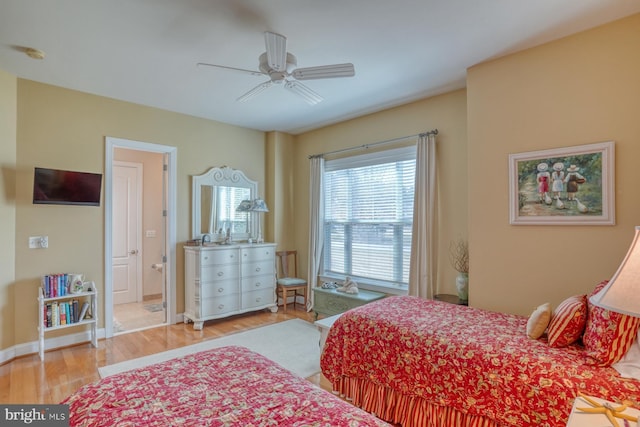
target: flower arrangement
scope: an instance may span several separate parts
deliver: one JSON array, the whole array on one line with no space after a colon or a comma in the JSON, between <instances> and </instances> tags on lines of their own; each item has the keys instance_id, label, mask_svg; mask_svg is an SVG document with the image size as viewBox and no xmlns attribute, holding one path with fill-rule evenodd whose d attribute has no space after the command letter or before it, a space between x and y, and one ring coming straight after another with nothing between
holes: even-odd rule
<instances>
[{"instance_id":1,"label":"flower arrangement","mask_svg":"<svg viewBox=\"0 0 640 427\"><path fill-rule=\"evenodd\" d=\"M469 258L468 243L464 240L460 239L455 241L451 241L449 247L449 251L450 261L453 268L457 271L461 273L469 273Z\"/></svg>"}]
</instances>

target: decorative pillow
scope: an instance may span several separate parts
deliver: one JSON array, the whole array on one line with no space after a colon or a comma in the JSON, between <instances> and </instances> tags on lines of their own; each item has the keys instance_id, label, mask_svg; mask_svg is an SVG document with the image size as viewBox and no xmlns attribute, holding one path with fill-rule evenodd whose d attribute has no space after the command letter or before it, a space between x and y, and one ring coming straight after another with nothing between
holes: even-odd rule
<instances>
[{"instance_id":1,"label":"decorative pillow","mask_svg":"<svg viewBox=\"0 0 640 427\"><path fill-rule=\"evenodd\" d=\"M640 318L630 316L614 312L595 306L588 299L588 313L586 326L583 339L587 356L589 356L591 364L602 366L609 366L620 360L627 352L635 340L638 329L640 325ZM602 281L589 296L590 297L600 291L609 281Z\"/></svg>"},{"instance_id":2,"label":"decorative pillow","mask_svg":"<svg viewBox=\"0 0 640 427\"><path fill-rule=\"evenodd\" d=\"M630 348L627 352L620 360L611 366L618 371L623 378L633 378L640 381L640 329L635 340Z\"/></svg>"},{"instance_id":3,"label":"decorative pillow","mask_svg":"<svg viewBox=\"0 0 640 427\"><path fill-rule=\"evenodd\" d=\"M537 339L541 337L544 333L550 321L551 317L551 309L549 303L545 303L537 307L534 311L530 316L527 323L526 332L528 337L532 339Z\"/></svg>"},{"instance_id":4,"label":"decorative pillow","mask_svg":"<svg viewBox=\"0 0 640 427\"><path fill-rule=\"evenodd\" d=\"M582 335L585 329L587 317L587 304L586 295L577 295L568 298L561 303L554 311L548 327L548 344L552 347L562 347L567 346L577 341Z\"/></svg>"}]
</instances>

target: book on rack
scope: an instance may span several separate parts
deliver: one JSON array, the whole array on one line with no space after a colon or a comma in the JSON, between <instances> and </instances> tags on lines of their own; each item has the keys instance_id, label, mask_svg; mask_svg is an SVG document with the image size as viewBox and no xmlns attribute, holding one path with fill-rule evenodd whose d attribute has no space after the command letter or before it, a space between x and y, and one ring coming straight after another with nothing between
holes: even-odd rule
<instances>
[{"instance_id":1,"label":"book on rack","mask_svg":"<svg viewBox=\"0 0 640 427\"><path fill-rule=\"evenodd\" d=\"M60 315L59 324L62 325L66 325L67 323L67 318L66 309L67 303L62 301L59 305L59 317Z\"/></svg>"},{"instance_id":2,"label":"book on rack","mask_svg":"<svg viewBox=\"0 0 640 427\"><path fill-rule=\"evenodd\" d=\"M79 321L85 320L84 319L85 317L89 308L89 304L88 302L84 302L81 309L79 317Z\"/></svg>"},{"instance_id":3,"label":"book on rack","mask_svg":"<svg viewBox=\"0 0 640 427\"><path fill-rule=\"evenodd\" d=\"M79 320L78 300L76 299L75 298L72 302L71 306L72 308L72 313L73 323L77 323Z\"/></svg>"},{"instance_id":4,"label":"book on rack","mask_svg":"<svg viewBox=\"0 0 640 427\"><path fill-rule=\"evenodd\" d=\"M59 306L58 302L54 301L52 304L52 314L51 319L52 317L52 322L51 326L59 326L59 319L60 321L59 312Z\"/></svg>"},{"instance_id":5,"label":"book on rack","mask_svg":"<svg viewBox=\"0 0 640 427\"><path fill-rule=\"evenodd\" d=\"M47 328L52 326L52 306L51 304L47 304L46 307L46 313L45 320Z\"/></svg>"},{"instance_id":6,"label":"book on rack","mask_svg":"<svg viewBox=\"0 0 640 427\"><path fill-rule=\"evenodd\" d=\"M52 274L46 275L42 277L41 284L43 292L45 298L49 298L65 296L69 295L72 291L68 273L61 273L59 274Z\"/></svg>"}]
</instances>

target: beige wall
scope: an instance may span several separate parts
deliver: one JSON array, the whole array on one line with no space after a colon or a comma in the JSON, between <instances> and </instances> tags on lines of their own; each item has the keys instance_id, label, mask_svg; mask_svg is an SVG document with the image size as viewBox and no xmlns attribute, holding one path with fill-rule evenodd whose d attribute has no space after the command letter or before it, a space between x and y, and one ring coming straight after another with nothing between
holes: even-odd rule
<instances>
[{"instance_id":1,"label":"beige wall","mask_svg":"<svg viewBox=\"0 0 640 427\"><path fill-rule=\"evenodd\" d=\"M16 246L14 294L15 314L1 324L12 323L16 325L15 344L37 340L37 305L35 297L40 276L46 273L71 271L84 273L88 279L95 280L100 293L104 288L104 203L99 207L32 205L33 166L79 170L104 173L105 136L109 136L177 147L177 270L177 312L181 313L184 307L183 260L182 243L191 237L190 176L203 173L211 167L225 165L242 170L263 189L265 180L265 152L264 133L220 123L55 87L25 80L18 80L17 91L18 118L17 135L17 154L16 241L24 243ZM44 250L28 249L26 243L29 235L49 235L49 248ZM104 324L104 312L100 310L100 325Z\"/></svg>"},{"instance_id":2,"label":"beige wall","mask_svg":"<svg viewBox=\"0 0 640 427\"><path fill-rule=\"evenodd\" d=\"M297 136L294 145L294 161L293 186L295 206L295 218L294 227L289 231L295 235L296 248L303 254L299 260L306 278L308 246L308 220L309 200L308 196L309 176L309 155L322 153L415 134L437 128L440 132L437 138L438 186L439 207L438 218L438 253L438 292L447 293L455 293L455 272L451 267L448 260L448 250L449 242L454 239L467 237L467 192L466 151L467 139L466 116L466 90L460 90L438 96L348 121ZM356 150L347 154L356 154Z\"/></svg>"},{"instance_id":3,"label":"beige wall","mask_svg":"<svg viewBox=\"0 0 640 427\"><path fill-rule=\"evenodd\" d=\"M15 173L17 118L17 79L0 69L0 242L0 258L1 262L0 273L0 350L13 345L15 333L16 324L9 319L14 319L14 294L13 285L15 273L16 234L15 227L16 206L15 199Z\"/></svg>"},{"instance_id":4,"label":"beige wall","mask_svg":"<svg viewBox=\"0 0 640 427\"><path fill-rule=\"evenodd\" d=\"M526 315L538 303L549 302L554 306L569 295L589 292L598 281L612 276L631 242L635 226L640 222L640 199L637 187L637 164L640 157L640 129L638 118L640 108L640 14L623 20L532 49L476 66L468 70L467 86L469 150L469 174L470 300L473 306ZM616 141L616 226L509 226L508 185L508 154L584 144L609 140Z\"/></svg>"},{"instance_id":5,"label":"beige wall","mask_svg":"<svg viewBox=\"0 0 640 427\"><path fill-rule=\"evenodd\" d=\"M266 224L265 231L265 240L277 242L277 250L291 250L296 249L295 233L293 233L293 224L300 218L299 205L293 196L294 178L293 174L294 166L293 154L295 136L279 132L269 132L266 137L268 173L267 180L266 200L271 212L264 214Z\"/></svg>"}]
</instances>

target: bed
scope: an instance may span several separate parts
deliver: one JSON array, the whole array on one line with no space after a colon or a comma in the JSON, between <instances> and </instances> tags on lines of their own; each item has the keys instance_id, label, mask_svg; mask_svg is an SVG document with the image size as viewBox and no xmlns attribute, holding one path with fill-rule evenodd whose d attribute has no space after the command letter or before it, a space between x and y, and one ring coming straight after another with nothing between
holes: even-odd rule
<instances>
[{"instance_id":1,"label":"bed","mask_svg":"<svg viewBox=\"0 0 640 427\"><path fill-rule=\"evenodd\" d=\"M206 351L107 377L94 383L86 385L61 403L70 405L70 426L136 426L240 426L244 427L257 426L389 426L384 422L293 374L268 359L243 347L229 346Z\"/></svg>"},{"instance_id":2,"label":"bed","mask_svg":"<svg viewBox=\"0 0 640 427\"><path fill-rule=\"evenodd\" d=\"M640 381L621 377L614 368L597 365L580 342L561 347L550 347L545 334L539 339L530 339L525 332L529 318L492 312L464 306L400 295L377 301L349 311L336 320L329 332L321 357L321 370L332 384L335 391L365 410L387 421L407 427L418 426L461 426L484 427L511 426L565 426L578 391L612 401L627 401L638 409L640 402Z\"/></svg>"}]
</instances>

